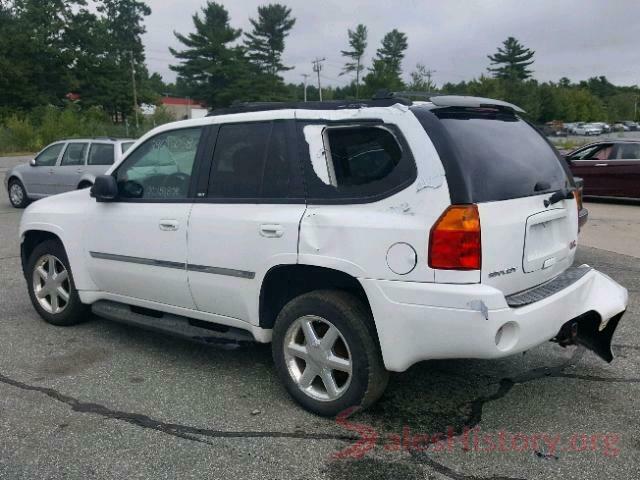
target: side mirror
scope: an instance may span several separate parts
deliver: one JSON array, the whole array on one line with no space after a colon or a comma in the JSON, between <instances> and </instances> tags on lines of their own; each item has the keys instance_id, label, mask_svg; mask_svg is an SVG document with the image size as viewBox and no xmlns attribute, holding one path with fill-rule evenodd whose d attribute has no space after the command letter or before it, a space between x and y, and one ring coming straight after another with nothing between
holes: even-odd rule
<instances>
[{"instance_id":1,"label":"side mirror","mask_svg":"<svg viewBox=\"0 0 640 480\"><path fill-rule=\"evenodd\" d=\"M29 165L32 167L36 167L37 165L35 158L34 158L29 161Z\"/></svg>"},{"instance_id":2,"label":"side mirror","mask_svg":"<svg viewBox=\"0 0 640 480\"><path fill-rule=\"evenodd\" d=\"M90 196L96 199L97 202L109 202L114 200L117 198L118 190L116 179L112 176L108 175L101 175L96 178L94 184L90 190Z\"/></svg>"}]
</instances>

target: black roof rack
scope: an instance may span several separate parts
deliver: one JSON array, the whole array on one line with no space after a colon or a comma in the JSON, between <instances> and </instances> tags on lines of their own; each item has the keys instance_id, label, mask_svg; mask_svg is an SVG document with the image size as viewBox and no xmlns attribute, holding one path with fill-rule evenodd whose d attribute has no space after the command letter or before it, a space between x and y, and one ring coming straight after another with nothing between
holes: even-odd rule
<instances>
[{"instance_id":1,"label":"black roof rack","mask_svg":"<svg viewBox=\"0 0 640 480\"><path fill-rule=\"evenodd\" d=\"M399 103L405 105L411 105L412 102L403 98L388 97L390 98L375 98L368 100L340 100L297 102L240 102L232 104L230 107L211 110L207 116L213 116L240 113L254 112L274 110L293 109L326 110L331 110L352 109L374 107L385 107L394 105Z\"/></svg>"},{"instance_id":2,"label":"black roof rack","mask_svg":"<svg viewBox=\"0 0 640 480\"><path fill-rule=\"evenodd\" d=\"M443 94L432 92L408 91L391 91L382 89L377 91L373 98L376 99L395 99L399 101L410 102L409 98L417 98L427 100Z\"/></svg>"}]
</instances>

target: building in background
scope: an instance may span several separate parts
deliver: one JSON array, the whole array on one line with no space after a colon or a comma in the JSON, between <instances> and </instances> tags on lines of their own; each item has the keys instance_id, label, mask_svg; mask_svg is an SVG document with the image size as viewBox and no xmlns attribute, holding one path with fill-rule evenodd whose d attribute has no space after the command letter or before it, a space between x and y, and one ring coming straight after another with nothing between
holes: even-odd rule
<instances>
[{"instance_id":1,"label":"building in background","mask_svg":"<svg viewBox=\"0 0 640 480\"><path fill-rule=\"evenodd\" d=\"M176 120L199 118L206 116L208 112L208 110L202 102L189 98L183 98L166 96L161 98L160 103L169 112L174 116Z\"/></svg>"}]
</instances>

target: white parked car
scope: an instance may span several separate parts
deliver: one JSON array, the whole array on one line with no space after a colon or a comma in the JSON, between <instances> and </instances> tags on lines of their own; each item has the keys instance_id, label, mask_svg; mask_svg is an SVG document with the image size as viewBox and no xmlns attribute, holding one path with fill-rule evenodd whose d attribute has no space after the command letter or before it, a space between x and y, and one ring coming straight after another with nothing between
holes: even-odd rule
<instances>
[{"instance_id":1,"label":"white parked car","mask_svg":"<svg viewBox=\"0 0 640 480\"><path fill-rule=\"evenodd\" d=\"M417 103L391 98L372 101L244 105L203 118L164 125L147 134L89 190L71 192L36 202L25 211L20 226L21 255L30 298L41 318L54 325L69 325L89 319L90 310L101 316L202 341L271 341L276 370L290 394L307 409L322 415L334 415L351 405L369 406L384 392L389 371L401 372L421 360L453 358L498 358L528 350L552 339L564 345L579 342L611 362L610 340L627 305L627 290L588 265L573 265L578 235L578 212L571 173L545 138L519 116L520 108L501 101L471 97L439 96Z\"/></svg>"},{"instance_id":2,"label":"white parked car","mask_svg":"<svg viewBox=\"0 0 640 480\"><path fill-rule=\"evenodd\" d=\"M577 135L581 135L590 136L599 135L603 133L603 128L595 124L580 124L573 128L573 133Z\"/></svg>"}]
</instances>

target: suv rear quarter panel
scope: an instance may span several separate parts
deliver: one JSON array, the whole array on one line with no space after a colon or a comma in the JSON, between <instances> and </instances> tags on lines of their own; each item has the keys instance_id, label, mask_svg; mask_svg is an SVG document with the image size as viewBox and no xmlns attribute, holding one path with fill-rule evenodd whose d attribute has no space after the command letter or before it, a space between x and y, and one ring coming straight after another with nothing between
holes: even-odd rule
<instances>
[{"instance_id":1,"label":"suv rear quarter panel","mask_svg":"<svg viewBox=\"0 0 640 480\"><path fill-rule=\"evenodd\" d=\"M305 120L332 121L378 119L398 127L412 152L417 168L417 179L412 185L397 193L373 203L318 205L310 203L303 217L300 230L299 263L329 267L342 271L358 278L367 278L424 282L434 282L434 270L428 266L427 251L429 233L432 226L451 201L441 162L435 148L415 117L407 108L399 105L393 108L338 111L297 111L296 118ZM410 245L416 253L417 260L416 265L410 272L402 275L394 272L388 267L387 256L390 248L400 242Z\"/></svg>"}]
</instances>

